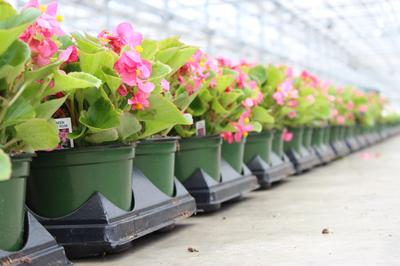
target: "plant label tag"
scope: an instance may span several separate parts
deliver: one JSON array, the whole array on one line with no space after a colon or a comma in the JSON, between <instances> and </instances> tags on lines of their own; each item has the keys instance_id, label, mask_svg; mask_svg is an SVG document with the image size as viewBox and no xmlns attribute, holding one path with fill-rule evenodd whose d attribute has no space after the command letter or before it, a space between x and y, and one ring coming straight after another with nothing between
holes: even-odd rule
<instances>
[{"instance_id":1,"label":"plant label tag","mask_svg":"<svg viewBox=\"0 0 400 266\"><path fill-rule=\"evenodd\" d=\"M74 143L72 139L68 139L68 134L71 133L72 133L72 127L71 118L58 118L60 119L55 119L59 132L60 142L57 148L58 149L63 149L72 148L74 147Z\"/></svg>"},{"instance_id":2,"label":"plant label tag","mask_svg":"<svg viewBox=\"0 0 400 266\"><path fill-rule=\"evenodd\" d=\"M201 121L196 122L196 136L202 137L206 136L205 120L201 120Z\"/></svg>"}]
</instances>

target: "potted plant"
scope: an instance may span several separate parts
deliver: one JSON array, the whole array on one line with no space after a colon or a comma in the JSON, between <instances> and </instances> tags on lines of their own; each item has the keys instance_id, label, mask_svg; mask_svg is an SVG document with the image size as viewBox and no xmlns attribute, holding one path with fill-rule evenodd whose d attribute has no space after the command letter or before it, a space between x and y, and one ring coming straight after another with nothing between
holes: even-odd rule
<instances>
[{"instance_id":1,"label":"potted plant","mask_svg":"<svg viewBox=\"0 0 400 266\"><path fill-rule=\"evenodd\" d=\"M62 60L57 60L53 62L47 61L49 52L38 43L26 42L27 35L31 34L42 26L38 25L51 21L56 25L55 18L52 13L44 15L28 5L18 14L7 2L0 2L0 124L0 248L0 263L10 260L18 261L27 256L32 256L32 262L40 264L50 262L55 265L64 265L68 262L63 251L44 230L31 216L26 214L25 201L27 179L29 175L31 159L35 151L55 149L60 141L55 121L50 117L66 99L50 100L46 98L49 87L49 81L57 72ZM42 42L49 41L54 32L51 27ZM47 255L54 256L50 259L41 253L45 247ZM30 244L25 245L29 238ZM57 5L53 6L55 12ZM54 47L56 54L58 49Z\"/></svg>"},{"instance_id":2,"label":"potted plant","mask_svg":"<svg viewBox=\"0 0 400 266\"><path fill-rule=\"evenodd\" d=\"M186 106L180 107L192 116L196 126L175 126L174 131L183 138L179 142L179 149L176 155L175 173L177 177L186 187L196 199L198 208L205 210L211 210L218 209L221 203L239 196L244 192L254 188L254 177L248 176L242 177L242 170L243 162L241 144L243 135L252 130L254 125L246 117L246 107L241 103L246 97L246 90L234 87L238 73L222 64L218 65L215 61L199 50L188 63L177 72L175 76L176 81L172 91L178 98L180 94L192 96L192 101ZM221 134L225 137L228 145L230 140L234 139L240 144L231 146L225 146L224 151L231 150L233 154L224 153L226 158L221 162ZM221 190L220 194L212 195ZM223 163L227 159L227 164ZM224 170L228 165L228 170Z\"/></svg>"},{"instance_id":3,"label":"potted plant","mask_svg":"<svg viewBox=\"0 0 400 266\"><path fill-rule=\"evenodd\" d=\"M116 212L121 211L133 218L128 223L134 223L134 217L139 220L140 205L138 192L133 195L132 190L145 190L146 188L135 188L140 182L133 183L133 167L140 170L161 192L168 196L174 196L173 159L177 140L166 141L149 139L178 124L191 124L191 117L184 116L167 96L168 82L166 78L189 58L195 49L178 42L177 38L161 41L143 40L142 35L134 30L129 23L120 23L113 32L102 31L97 37L75 33L70 37L65 35L61 40L67 61L62 67L63 72L54 76L54 88L76 88L75 79L79 79L83 75L92 75L87 88L53 96L66 98L66 102L54 116L58 119L69 119L73 131L64 135L64 142L73 143L69 148L50 152L41 152L34 160L28 186L28 204L45 225L56 224L64 229L52 227L52 233L56 234L60 242L68 246L67 251L72 257L96 255L106 251L104 247L110 242L102 236L103 232L97 236L102 239L88 247L93 239L84 236L71 236L68 232L68 226L75 226L68 217L83 213L91 200L107 199ZM119 245L126 245L140 234L139 228L126 228L123 214L114 216L114 223L125 228L121 232L124 236L112 250L116 251ZM88 214L87 220L81 217L88 228L92 226L98 212ZM186 194L186 213L193 213L194 209L190 204L191 197ZM149 232L159 229L160 224L144 229ZM134 142L137 142L137 160L135 156ZM74 237L81 237L78 243L74 242ZM108 206L96 207L100 211ZM108 220L103 227L108 230ZM174 222L174 218L167 223ZM152 209L157 212L154 205ZM113 231L114 235L120 233Z\"/></svg>"}]
</instances>

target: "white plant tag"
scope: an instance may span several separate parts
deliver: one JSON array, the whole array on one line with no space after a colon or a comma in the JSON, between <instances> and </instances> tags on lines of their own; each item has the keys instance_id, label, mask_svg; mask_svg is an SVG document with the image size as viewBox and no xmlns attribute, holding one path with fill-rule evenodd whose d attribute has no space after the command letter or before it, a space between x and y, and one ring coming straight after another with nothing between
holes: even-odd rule
<instances>
[{"instance_id":1,"label":"white plant tag","mask_svg":"<svg viewBox=\"0 0 400 266\"><path fill-rule=\"evenodd\" d=\"M59 149L63 149L72 148L74 147L74 143L73 140L67 138L68 134L68 133L72 133L72 127L71 118L60 118L55 120L59 131L60 141L58 148Z\"/></svg>"},{"instance_id":2,"label":"white plant tag","mask_svg":"<svg viewBox=\"0 0 400 266\"><path fill-rule=\"evenodd\" d=\"M196 122L196 136L202 137L207 135L206 134L205 120L201 120L201 121Z\"/></svg>"}]
</instances>

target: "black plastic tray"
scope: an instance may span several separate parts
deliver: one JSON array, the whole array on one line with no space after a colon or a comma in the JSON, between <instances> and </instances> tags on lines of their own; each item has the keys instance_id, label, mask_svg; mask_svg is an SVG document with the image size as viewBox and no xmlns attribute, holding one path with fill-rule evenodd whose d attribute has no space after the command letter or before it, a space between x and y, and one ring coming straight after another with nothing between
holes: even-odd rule
<instances>
[{"instance_id":1,"label":"black plastic tray","mask_svg":"<svg viewBox=\"0 0 400 266\"><path fill-rule=\"evenodd\" d=\"M30 265L33 266L61 266L72 265L66 256L64 250L37 220L27 211L25 227L26 229L26 242L23 248L19 251L11 252L0 250L0 266L10 266Z\"/></svg>"},{"instance_id":2,"label":"black plastic tray","mask_svg":"<svg viewBox=\"0 0 400 266\"><path fill-rule=\"evenodd\" d=\"M286 152L287 155L293 164L297 175L308 170L312 169L312 168L320 163L320 161L318 157L315 152L311 149L307 149L303 147L302 146L300 152L296 152L296 151L292 149Z\"/></svg>"},{"instance_id":3,"label":"black plastic tray","mask_svg":"<svg viewBox=\"0 0 400 266\"><path fill-rule=\"evenodd\" d=\"M130 247L133 240L145 235L172 225L180 219L191 216L196 210L196 206L194 198L190 195L180 182L175 179L175 197L167 196L151 183L147 177L139 170L134 168L132 189L134 209L128 212L120 209L108 200L100 193L93 194L91 198L77 210L69 215L60 218L52 219L36 216L37 218L65 249L69 258L77 258L95 256L118 252L122 251Z\"/></svg>"},{"instance_id":4,"label":"black plastic tray","mask_svg":"<svg viewBox=\"0 0 400 266\"><path fill-rule=\"evenodd\" d=\"M347 146L348 146L351 151L351 152L355 152L360 150L362 149L362 145L356 137L350 137L352 138L347 138L346 141Z\"/></svg>"},{"instance_id":5,"label":"black plastic tray","mask_svg":"<svg viewBox=\"0 0 400 266\"><path fill-rule=\"evenodd\" d=\"M243 173L239 173L232 168L226 161L222 159L221 164L221 181L217 182L203 170L199 169L183 183L184 186L195 199L196 201L198 211L207 212L219 210L221 208L221 204L230 200L242 197L243 194L258 189L259 185L257 179L245 165L243 165Z\"/></svg>"},{"instance_id":6,"label":"black plastic tray","mask_svg":"<svg viewBox=\"0 0 400 266\"><path fill-rule=\"evenodd\" d=\"M271 154L271 163L269 164L263 160L260 156L255 156L247 165L253 174L257 176L260 187L264 189L271 187L273 183L278 182L295 173L295 169L294 169L293 165L287 156L285 154L281 159L277 154L273 152Z\"/></svg>"},{"instance_id":7,"label":"black plastic tray","mask_svg":"<svg viewBox=\"0 0 400 266\"><path fill-rule=\"evenodd\" d=\"M320 164L318 165L325 165L332 161L336 159L337 156L336 155L333 149L329 146L324 144L324 145L314 147L314 149L317 155L320 160Z\"/></svg>"},{"instance_id":8,"label":"black plastic tray","mask_svg":"<svg viewBox=\"0 0 400 266\"><path fill-rule=\"evenodd\" d=\"M342 141L336 141L332 143L331 144L332 148L338 157L343 157L351 153L351 151L346 142L341 140Z\"/></svg>"}]
</instances>

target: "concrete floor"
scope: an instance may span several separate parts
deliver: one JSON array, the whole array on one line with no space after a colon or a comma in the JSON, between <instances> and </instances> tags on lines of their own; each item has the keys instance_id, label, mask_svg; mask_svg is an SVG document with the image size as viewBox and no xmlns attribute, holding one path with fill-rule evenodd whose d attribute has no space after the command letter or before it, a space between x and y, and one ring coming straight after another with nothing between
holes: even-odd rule
<instances>
[{"instance_id":1,"label":"concrete floor","mask_svg":"<svg viewBox=\"0 0 400 266\"><path fill-rule=\"evenodd\" d=\"M172 232L154 234L136 241L132 249L121 254L113 255L103 258L75 261L75 265L81 266L104 265L110 266L141 265L207 266L236 265L245 266L274 265L375 265L400 265L400 138L394 138L374 147L297 177L293 177L270 190L253 192L239 202L229 204L222 210L213 214L201 215L182 221ZM195 248L199 252L188 252L188 247ZM324 228L329 230L330 234L321 234Z\"/></svg>"}]
</instances>

